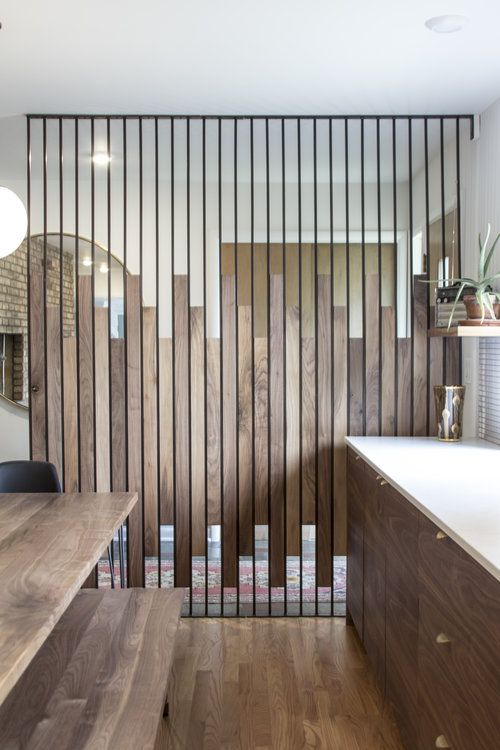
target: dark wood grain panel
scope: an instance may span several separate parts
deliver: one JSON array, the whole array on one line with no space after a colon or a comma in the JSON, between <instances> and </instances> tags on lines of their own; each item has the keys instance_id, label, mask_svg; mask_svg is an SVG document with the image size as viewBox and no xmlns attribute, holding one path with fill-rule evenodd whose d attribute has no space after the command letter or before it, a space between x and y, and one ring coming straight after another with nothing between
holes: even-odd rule
<instances>
[{"instance_id":1,"label":"dark wood grain panel","mask_svg":"<svg viewBox=\"0 0 500 750\"><path fill-rule=\"evenodd\" d=\"M349 435L363 435L363 416L364 410L363 387L363 338L351 338L349 341L349 386L350 392L349 415Z\"/></svg>"},{"instance_id":2,"label":"dark wood grain panel","mask_svg":"<svg viewBox=\"0 0 500 750\"><path fill-rule=\"evenodd\" d=\"M236 288L234 276L223 276L222 281L222 329L223 351L222 355L223 407L222 437L223 485L223 523L222 534L224 549L223 574L225 587L236 587L237 547L237 505L238 501L237 484L237 369L236 346L236 303L235 294Z\"/></svg>"},{"instance_id":3,"label":"dark wood grain panel","mask_svg":"<svg viewBox=\"0 0 500 750\"><path fill-rule=\"evenodd\" d=\"M382 307L382 400L381 407L382 435L390 436L395 434L396 419L395 414L395 359L396 345L395 312L392 307Z\"/></svg>"},{"instance_id":4,"label":"dark wood grain panel","mask_svg":"<svg viewBox=\"0 0 500 750\"><path fill-rule=\"evenodd\" d=\"M302 338L302 345L302 524L315 524L316 516L316 382L316 346L314 338Z\"/></svg>"},{"instance_id":5,"label":"dark wood grain panel","mask_svg":"<svg viewBox=\"0 0 500 750\"><path fill-rule=\"evenodd\" d=\"M386 641L385 637L386 617L385 613L386 603L386 574L385 570L386 558L385 554L386 536L384 513L384 503L381 488L376 479L365 470L365 478L362 485L362 494L364 501L364 548L363 625L363 642L373 667L380 689L385 693L386 663Z\"/></svg>"},{"instance_id":6,"label":"dark wood grain panel","mask_svg":"<svg viewBox=\"0 0 500 750\"><path fill-rule=\"evenodd\" d=\"M190 307L191 327L191 485L192 497L191 520L192 554L201 556L205 554L206 535L205 518L205 479L206 475L205 460L205 422L204 367L204 307Z\"/></svg>"},{"instance_id":7,"label":"dark wood grain panel","mask_svg":"<svg viewBox=\"0 0 500 750\"><path fill-rule=\"evenodd\" d=\"M78 280L79 290L78 304L79 308L79 352L80 412L80 490L85 491L91 491L95 489L94 464L94 385L93 360L93 317L92 280L91 276L80 276Z\"/></svg>"},{"instance_id":8,"label":"dark wood grain panel","mask_svg":"<svg viewBox=\"0 0 500 750\"><path fill-rule=\"evenodd\" d=\"M190 503L189 458L190 453L189 436L189 327L188 284L187 276L175 275L174 280L174 300L175 312L174 345L175 377L174 408L175 475L175 550L174 558L176 586L191 586L190 535Z\"/></svg>"},{"instance_id":9,"label":"dark wood grain panel","mask_svg":"<svg viewBox=\"0 0 500 750\"><path fill-rule=\"evenodd\" d=\"M286 524L287 528L286 543L287 555L300 555L300 371L299 367L300 363L300 312L297 306L286 307Z\"/></svg>"},{"instance_id":10,"label":"dark wood grain panel","mask_svg":"<svg viewBox=\"0 0 500 750\"><path fill-rule=\"evenodd\" d=\"M346 451L344 439L345 435L349 434L348 417L348 384L347 373L348 349L347 311L345 307L335 305L333 309L333 324L334 328L333 337L333 409L334 413L333 436L333 477L334 499L333 521L334 551L338 556L346 553L347 544Z\"/></svg>"},{"instance_id":11,"label":"dark wood grain panel","mask_svg":"<svg viewBox=\"0 0 500 750\"><path fill-rule=\"evenodd\" d=\"M410 748L417 747L418 725L418 628L419 606L418 567L418 546L419 512L388 484L380 488L383 498L384 510L386 553L386 630L385 634L386 650L386 695L392 705L405 747Z\"/></svg>"},{"instance_id":12,"label":"dark wood grain panel","mask_svg":"<svg viewBox=\"0 0 500 750\"><path fill-rule=\"evenodd\" d=\"M103 307L95 307L95 359L96 363L95 372L95 411L96 451L95 455L96 469L97 491L106 492L110 490L110 466L109 399L109 353L108 344L109 324L108 309Z\"/></svg>"},{"instance_id":13,"label":"dark wood grain panel","mask_svg":"<svg viewBox=\"0 0 500 750\"><path fill-rule=\"evenodd\" d=\"M347 611L361 639L363 639L363 613L364 583L363 579L364 561L364 488L366 479L363 469L363 460L352 451L348 450L348 473L347 478L348 486L347 527L347 553L348 557L347 574Z\"/></svg>"},{"instance_id":14,"label":"dark wood grain panel","mask_svg":"<svg viewBox=\"0 0 500 750\"><path fill-rule=\"evenodd\" d=\"M411 373L412 369L411 356L411 339L407 338L397 338L398 356L397 370L398 376L398 402L397 425L397 434L401 436L411 435Z\"/></svg>"},{"instance_id":15,"label":"dark wood grain panel","mask_svg":"<svg viewBox=\"0 0 500 750\"><path fill-rule=\"evenodd\" d=\"M427 435L427 410L423 406L427 401L427 350L428 338L427 333L428 285L424 282L425 276L415 276L413 289L414 307L413 341L414 355L413 367L414 381L413 428L413 435L422 436Z\"/></svg>"},{"instance_id":16,"label":"dark wood grain panel","mask_svg":"<svg viewBox=\"0 0 500 750\"><path fill-rule=\"evenodd\" d=\"M46 434L45 393L45 366L44 333L45 320L44 305L44 281L42 273L36 272L30 272L30 351L31 385L30 401L31 417L31 451L33 460L47 460Z\"/></svg>"},{"instance_id":17,"label":"dark wood grain panel","mask_svg":"<svg viewBox=\"0 0 500 750\"><path fill-rule=\"evenodd\" d=\"M56 466L59 476L62 477L62 414L61 391L61 340L59 307L48 305L46 313L47 337L47 412L48 434L48 459Z\"/></svg>"},{"instance_id":18,"label":"dark wood grain panel","mask_svg":"<svg viewBox=\"0 0 500 750\"><path fill-rule=\"evenodd\" d=\"M208 339L207 344L207 500L208 524L220 524L221 516L221 451L220 408L221 403L220 396L220 339Z\"/></svg>"},{"instance_id":19,"label":"dark wood grain panel","mask_svg":"<svg viewBox=\"0 0 500 750\"><path fill-rule=\"evenodd\" d=\"M127 332L127 393L128 425L128 488L138 493L139 501L129 517L128 528L128 579L131 586L144 586L143 518L142 503L142 409L141 365L141 284L140 277L129 275L127 279L127 306L126 310Z\"/></svg>"},{"instance_id":20,"label":"dark wood grain panel","mask_svg":"<svg viewBox=\"0 0 500 750\"><path fill-rule=\"evenodd\" d=\"M238 526L240 555L251 555L253 551L253 526L252 513L253 491L253 411L252 388L252 307L240 305L238 309L238 438L239 452L238 457L239 465L239 521Z\"/></svg>"},{"instance_id":21,"label":"dark wood grain panel","mask_svg":"<svg viewBox=\"0 0 500 750\"><path fill-rule=\"evenodd\" d=\"M111 343L111 378L112 400L111 408L112 426L111 446L112 454L112 490L126 490L126 432L125 413L126 407L125 384L125 342L123 338L112 338Z\"/></svg>"},{"instance_id":22,"label":"dark wood grain panel","mask_svg":"<svg viewBox=\"0 0 500 750\"><path fill-rule=\"evenodd\" d=\"M255 399L255 524L266 524L268 520L268 386L268 363L267 338L256 338L254 342Z\"/></svg>"},{"instance_id":23,"label":"dark wood grain panel","mask_svg":"<svg viewBox=\"0 0 500 750\"><path fill-rule=\"evenodd\" d=\"M379 385L380 381L379 370L379 276L373 273L367 275L365 280L366 328L365 338L366 356L366 369L365 373L366 391L365 417L366 435L379 435L379 413L380 409L379 396Z\"/></svg>"},{"instance_id":24,"label":"dark wood grain panel","mask_svg":"<svg viewBox=\"0 0 500 750\"><path fill-rule=\"evenodd\" d=\"M284 288L283 274L273 274L270 279L270 308L271 312L270 333L270 377L271 381L270 404L271 455L270 478L271 505L270 510L270 586L285 586L285 553L284 470L284 362L283 354Z\"/></svg>"},{"instance_id":25,"label":"dark wood grain panel","mask_svg":"<svg viewBox=\"0 0 500 750\"><path fill-rule=\"evenodd\" d=\"M143 492L144 504L144 540L146 556L157 556L159 547L158 510L158 461L157 438L157 384L156 307L143 307L142 319L143 335L143 428L144 453L143 460L144 482Z\"/></svg>"},{"instance_id":26,"label":"dark wood grain panel","mask_svg":"<svg viewBox=\"0 0 500 750\"><path fill-rule=\"evenodd\" d=\"M72 492L78 491L78 421L77 388L77 365L76 338L72 336L63 338L64 386L64 432L65 436L64 447L64 469L65 491Z\"/></svg>"},{"instance_id":27,"label":"dark wood grain panel","mask_svg":"<svg viewBox=\"0 0 500 750\"><path fill-rule=\"evenodd\" d=\"M446 385L460 385L461 383L460 371L461 351L461 342L459 338L448 338L446 341Z\"/></svg>"},{"instance_id":28,"label":"dark wood grain panel","mask_svg":"<svg viewBox=\"0 0 500 750\"><path fill-rule=\"evenodd\" d=\"M160 430L159 438L160 442L160 520L161 524L169 525L173 524L174 514L174 464L173 431L173 371L172 338L159 338L159 370Z\"/></svg>"},{"instance_id":29,"label":"dark wood grain panel","mask_svg":"<svg viewBox=\"0 0 500 750\"><path fill-rule=\"evenodd\" d=\"M318 424L317 469L318 473L317 514L317 586L332 587L332 508L332 463L333 459L332 442L332 321L331 277L325 274L318 276L317 285L318 296L317 309L318 319L317 323L318 369L317 375L318 393L317 397L318 413ZM325 264L325 270L329 267Z\"/></svg>"}]
</instances>

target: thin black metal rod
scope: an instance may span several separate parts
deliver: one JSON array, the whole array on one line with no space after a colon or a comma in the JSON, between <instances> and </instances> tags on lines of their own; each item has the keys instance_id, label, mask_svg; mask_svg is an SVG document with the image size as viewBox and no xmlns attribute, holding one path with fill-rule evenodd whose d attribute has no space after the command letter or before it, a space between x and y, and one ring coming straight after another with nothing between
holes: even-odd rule
<instances>
[{"instance_id":1,"label":"thin black metal rod","mask_svg":"<svg viewBox=\"0 0 500 750\"><path fill-rule=\"evenodd\" d=\"M141 494L142 536L141 540L142 552L142 573L143 585L145 585L145 499L144 495L145 487L145 461L144 438L144 319L143 296L144 270L144 164L143 137L143 124L140 120L139 125L139 245L139 318L140 322L139 331L140 366L140 404L141 476Z\"/></svg>"},{"instance_id":2,"label":"thin black metal rod","mask_svg":"<svg viewBox=\"0 0 500 750\"><path fill-rule=\"evenodd\" d=\"M204 390L204 507L205 521L204 532L205 576L205 616L208 616L208 582L209 578L208 543L208 484L207 480L208 462L208 420L207 416L208 404L208 379L207 356L207 275L206 271L207 259L207 227L206 194L207 187L206 180L206 120L204 118L202 124L202 265L203 287L203 329L204 333L203 350Z\"/></svg>"},{"instance_id":3,"label":"thin black metal rod","mask_svg":"<svg viewBox=\"0 0 500 750\"><path fill-rule=\"evenodd\" d=\"M426 276L428 282L430 279L430 225L429 186L429 156L428 133L428 123L426 119L424 122L424 170L425 192L425 221L426 255L427 260L426 269ZM429 434L430 428L430 337L427 335L426 348L427 352L426 373L426 433ZM430 285L426 284L426 309L427 329L431 328L430 313Z\"/></svg>"},{"instance_id":4,"label":"thin black metal rod","mask_svg":"<svg viewBox=\"0 0 500 750\"><path fill-rule=\"evenodd\" d=\"M220 403L220 514L221 521L220 538L221 562L221 615L224 616L224 504L225 497L224 486L224 388L223 365L223 348L224 344L223 327L222 294L222 121L219 117L218 122L218 237L218 254L219 266L218 270L219 298L219 349Z\"/></svg>"},{"instance_id":5,"label":"thin black metal rod","mask_svg":"<svg viewBox=\"0 0 500 750\"><path fill-rule=\"evenodd\" d=\"M255 412L255 318L254 295L255 249L255 209L254 156L254 123L252 119L250 122L250 231L251 253L251 309L252 313L251 326L252 376L252 496L252 607L252 613L255 617L256 611L256 543L255 539L256 533L255 483L256 468L255 461L256 456L255 445L255 429L256 425Z\"/></svg>"},{"instance_id":6,"label":"thin black metal rod","mask_svg":"<svg viewBox=\"0 0 500 750\"><path fill-rule=\"evenodd\" d=\"M301 121L298 117L297 122L297 159L298 181L298 255L299 309L299 436L299 533L300 555L300 569L299 573L300 583L299 598L300 602L299 613L303 616L303 565L304 551L303 528L303 352L302 341L303 319L302 276L302 155L301 132Z\"/></svg>"},{"instance_id":7,"label":"thin black metal rod","mask_svg":"<svg viewBox=\"0 0 500 750\"><path fill-rule=\"evenodd\" d=\"M93 443L93 490L97 491L97 430L96 419L97 415L96 404L96 337L95 332L96 328L95 323L96 314L95 295L95 165L93 157L95 153L95 121L92 117L90 121L91 129L91 153L92 157L91 164L91 253L92 257L91 276L91 318L92 340L92 421ZM95 582L97 588L99 584L98 575L98 565L95 566ZM111 584L114 589L114 572L110 565Z\"/></svg>"},{"instance_id":8,"label":"thin black metal rod","mask_svg":"<svg viewBox=\"0 0 500 750\"><path fill-rule=\"evenodd\" d=\"M77 394L77 436L78 458L78 490L82 492L81 453L81 434L80 430L81 420L81 400L80 377L80 308L79 281L79 269L80 265L79 248L79 139L79 122L75 119L75 225L75 321L76 343L76 368L77 376L76 380Z\"/></svg>"},{"instance_id":9,"label":"thin black metal rod","mask_svg":"<svg viewBox=\"0 0 500 750\"><path fill-rule=\"evenodd\" d=\"M346 333L347 355L346 359L347 381L347 410L349 434L351 434L351 398L350 394L351 390L350 377L351 366L350 345L350 243L349 220L349 132L348 121L345 119L344 128L345 166L345 220L346 224L345 231L346 263Z\"/></svg>"},{"instance_id":10,"label":"thin black metal rod","mask_svg":"<svg viewBox=\"0 0 500 750\"><path fill-rule=\"evenodd\" d=\"M272 397L271 378L271 302L270 285L271 281L270 266L270 181L269 158L269 120L265 119L265 146L266 202L266 253L267 275L267 477L268 485L267 489L268 513L268 614L272 615L272 535L271 531L272 517L272 460L271 441L272 437L271 424Z\"/></svg>"},{"instance_id":11,"label":"thin black metal rod","mask_svg":"<svg viewBox=\"0 0 500 750\"><path fill-rule=\"evenodd\" d=\"M281 120L281 149L282 171L281 175L282 183L282 245L283 265L282 306L283 364L283 477L283 553L284 587L283 593L284 605L284 615L288 614L287 560L287 473L287 353L286 339L287 327L286 321L287 303L286 297L287 263L286 224L286 170L285 119Z\"/></svg>"},{"instance_id":12,"label":"thin black metal rod","mask_svg":"<svg viewBox=\"0 0 500 750\"><path fill-rule=\"evenodd\" d=\"M109 444L109 467L110 489L114 491L113 454L113 399L112 376L112 292L111 284L112 276L111 248L112 244L111 211L111 161L108 161L106 168L107 188L107 199L106 203L107 219L107 247L108 251L107 264L108 327L108 422ZM110 130L111 122L107 118L106 125L106 151L109 156L111 152L111 135Z\"/></svg>"},{"instance_id":13,"label":"thin black metal rod","mask_svg":"<svg viewBox=\"0 0 500 750\"><path fill-rule=\"evenodd\" d=\"M331 442L334 446L335 408L335 370L334 366L335 324L334 307L335 303L334 294L334 196L333 187L334 183L333 164L333 145L332 120L329 120L329 218L330 240L330 330L331 339L330 344L330 376L331 380L330 405L331 409L330 418ZM330 488L331 500L330 547L331 580L330 599L330 615L334 616L334 592L335 572L334 551L335 507L335 469L333 455L333 451L330 451L331 472L330 476L331 484Z\"/></svg>"},{"instance_id":14,"label":"thin black metal rod","mask_svg":"<svg viewBox=\"0 0 500 750\"><path fill-rule=\"evenodd\" d=\"M362 419L363 426L362 429L363 434L366 434L367 426L367 386L366 367L367 363L366 338L367 325L366 284L366 243L365 188L365 124L363 120L360 123L361 173L361 245L362 263L361 279L362 291L360 303L362 307L362 319L363 333L362 340L363 344L362 359L362 396L363 400Z\"/></svg>"},{"instance_id":15,"label":"thin black metal rod","mask_svg":"<svg viewBox=\"0 0 500 750\"><path fill-rule=\"evenodd\" d=\"M319 362L318 349L318 314L319 310L318 301L319 288L318 279L318 201L317 178L317 121L313 119L313 221L314 243L314 261L313 265L314 285L314 348L315 366L314 370L315 386L315 393L314 397L315 403L315 584L314 589L315 605L315 614L318 615L318 571L319 549L319 503L320 499L319 486L319 421L318 417L319 409L319 389L318 366Z\"/></svg>"},{"instance_id":16,"label":"thin black metal rod","mask_svg":"<svg viewBox=\"0 0 500 750\"><path fill-rule=\"evenodd\" d=\"M44 343L44 408L45 452L46 460L50 459L49 453L48 410L48 381L47 377L48 367L47 356L48 358L47 333L47 225L48 221L47 170L47 163L48 159L47 150L47 122L45 118L43 120L43 327L44 331L43 335Z\"/></svg>"},{"instance_id":17,"label":"thin black metal rod","mask_svg":"<svg viewBox=\"0 0 500 750\"><path fill-rule=\"evenodd\" d=\"M457 219L456 223L457 227L457 277L461 277L462 273L462 242L461 238L462 232L461 209L461 183L460 164L461 160L460 149L460 120L457 116L456 121L456 202ZM462 366L463 368L462 355L463 343L461 337L459 340L459 356L458 360L459 364L459 382L462 383Z\"/></svg>"},{"instance_id":18,"label":"thin black metal rod","mask_svg":"<svg viewBox=\"0 0 500 750\"><path fill-rule=\"evenodd\" d=\"M63 241L64 205L63 162L63 126L62 119L58 121L59 129L59 306L60 348L59 352L60 360L60 395L61 443L61 475L63 490L66 486L65 445L65 418L64 398L65 394L64 385L64 296L63 292L64 284L64 264Z\"/></svg>"},{"instance_id":19,"label":"thin black metal rod","mask_svg":"<svg viewBox=\"0 0 500 750\"><path fill-rule=\"evenodd\" d=\"M33 460L33 430L32 407L32 351L31 316L31 297L33 289L31 275L31 206L32 202L31 189L31 171L32 165L31 142L31 122L28 118L27 123L27 148L26 155L27 171L26 175L27 187L27 263L26 267L27 279L27 335L28 357L28 403L29 409L28 413L29 425L29 452L30 460Z\"/></svg>"},{"instance_id":20,"label":"thin black metal rod","mask_svg":"<svg viewBox=\"0 0 500 750\"><path fill-rule=\"evenodd\" d=\"M410 369L410 435L414 434L415 417L414 413L415 409L415 378L414 374L415 364L415 356L414 335L415 331L414 296L414 287L415 283L414 274L413 251L413 143L412 122L409 118L408 123L408 162L409 176L408 180L409 192L409 270L410 284L409 288L410 300L410 349L411 353L410 360L411 364Z\"/></svg>"},{"instance_id":21,"label":"thin black metal rod","mask_svg":"<svg viewBox=\"0 0 500 750\"><path fill-rule=\"evenodd\" d=\"M380 131L380 119L376 120L376 149L377 171L377 233L378 255L378 434L382 435L383 392L382 383L382 361L383 356L382 335L383 331L382 310L382 254L381 231L382 224L381 213L381 154Z\"/></svg>"},{"instance_id":22,"label":"thin black metal rod","mask_svg":"<svg viewBox=\"0 0 500 750\"><path fill-rule=\"evenodd\" d=\"M175 136L174 121L170 120L170 192L171 246L171 305L172 347L171 365L172 369L172 441L173 449L172 472L173 494L173 525L174 533L173 556L174 587L178 586L178 573L177 569L178 547L177 520L177 438L176 429L177 425L176 404L175 396L176 392L176 326L175 303Z\"/></svg>"},{"instance_id":23,"label":"thin black metal rod","mask_svg":"<svg viewBox=\"0 0 500 750\"><path fill-rule=\"evenodd\" d=\"M154 126L154 171L155 193L155 298L156 307L155 330L156 386L156 452L157 474L157 522L158 544L158 587L161 588L161 511L162 493L161 470L161 420L160 397L160 385L162 377L160 354L160 291L159 287L160 281L160 221L159 198L159 121L155 117Z\"/></svg>"},{"instance_id":24,"label":"thin black metal rod","mask_svg":"<svg viewBox=\"0 0 500 750\"><path fill-rule=\"evenodd\" d=\"M395 365L394 370L394 435L399 435L399 429L398 420L399 398L398 392L399 388L398 366L399 358L398 323L398 233L397 224L398 220L397 199L397 140L396 117L392 121L392 168L393 190L393 255L394 277L394 361Z\"/></svg>"},{"instance_id":25,"label":"thin black metal rod","mask_svg":"<svg viewBox=\"0 0 500 750\"><path fill-rule=\"evenodd\" d=\"M235 419L236 425L236 495L236 506L235 510L236 522L236 571L237 575L236 596L236 616L240 615L240 526L239 522L240 516L240 476L239 465L240 461L239 438L240 431L239 404L239 319L238 306L239 302L238 295L238 163L238 120L234 119L234 161L233 168L234 172L233 189L234 211L234 247L235 269L235 349L236 353L235 370L235 385L236 393L235 397L236 407Z\"/></svg>"},{"instance_id":26,"label":"thin black metal rod","mask_svg":"<svg viewBox=\"0 0 500 750\"><path fill-rule=\"evenodd\" d=\"M127 121L123 118L122 127L123 174L123 267L122 271L123 275L123 314L124 348L123 366L124 368L124 391L125 395L124 412L125 436L124 451L125 449L125 486L129 491L129 424L128 401L128 274L127 270L128 254L127 215L127 182L128 178L127 161ZM127 545L126 549L127 569L127 587L129 578L130 562L129 527L129 520L128 518L126 523L127 535Z\"/></svg>"},{"instance_id":27,"label":"thin black metal rod","mask_svg":"<svg viewBox=\"0 0 500 750\"><path fill-rule=\"evenodd\" d=\"M441 245L442 267L442 280L446 279L446 272L445 268L446 258L446 225L445 202L445 175L444 152L444 118L440 117L440 185L441 207ZM443 359L442 364L443 384L447 383L447 356L448 350L446 338L444 336L443 341Z\"/></svg>"},{"instance_id":28,"label":"thin black metal rod","mask_svg":"<svg viewBox=\"0 0 500 750\"><path fill-rule=\"evenodd\" d=\"M192 362L191 309L191 189L190 178L191 164L190 121L186 121L186 241L187 265L188 331L188 404L188 465L189 469L188 484L189 528L189 565L190 575L189 598L189 614L192 615L193 570L192 565L193 556L192 551L192 510L193 506L192 499L192 385L191 366Z\"/></svg>"}]
</instances>

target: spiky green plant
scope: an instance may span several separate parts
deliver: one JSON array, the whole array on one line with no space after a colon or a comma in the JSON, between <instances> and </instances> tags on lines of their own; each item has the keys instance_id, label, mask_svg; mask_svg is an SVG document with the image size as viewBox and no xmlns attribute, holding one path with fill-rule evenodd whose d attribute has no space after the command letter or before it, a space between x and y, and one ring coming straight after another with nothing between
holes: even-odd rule
<instances>
[{"instance_id":1,"label":"spiky green plant","mask_svg":"<svg viewBox=\"0 0 500 750\"><path fill-rule=\"evenodd\" d=\"M461 298L465 288L470 287L475 289L475 296L481 309L481 323L484 322L486 309L490 314L492 319L496 319L493 307L492 298L500 300L500 293L490 291L491 285L496 279L500 278L500 272L488 277L488 270L492 260L496 246L500 238L500 232L497 236L490 248L488 250L488 245L491 232L491 227L489 223L484 244L479 233L479 256L478 279L474 279L465 277L445 279L452 284L461 284L451 312L448 325L448 331L451 325L457 305ZM427 283L439 283L440 280L434 280Z\"/></svg>"}]
</instances>

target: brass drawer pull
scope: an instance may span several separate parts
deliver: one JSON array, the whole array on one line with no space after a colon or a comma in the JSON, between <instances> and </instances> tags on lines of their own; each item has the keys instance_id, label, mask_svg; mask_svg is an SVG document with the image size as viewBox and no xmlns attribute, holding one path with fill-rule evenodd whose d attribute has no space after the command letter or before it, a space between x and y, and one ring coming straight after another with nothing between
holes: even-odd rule
<instances>
[{"instance_id":1,"label":"brass drawer pull","mask_svg":"<svg viewBox=\"0 0 500 750\"><path fill-rule=\"evenodd\" d=\"M447 536L444 532L440 531L439 530L436 534L436 538L437 540L441 540L447 538Z\"/></svg>"},{"instance_id":2,"label":"brass drawer pull","mask_svg":"<svg viewBox=\"0 0 500 750\"><path fill-rule=\"evenodd\" d=\"M360 460L360 456L359 455L355 455L355 459L353 460L357 461Z\"/></svg>"},{"instance_id":3,"label":"brass drawer pull","mask_svg":"<svg viewBox=\"0 0 500 750\"><path fill-rule=\"evenodd\" d=\"M377 473L376 477L376 481L378 481L382 479L381 475L378 475Z\"/></svg>"},{"instance_id":4,"label":"brass drawer pull","mask_svg":"<svg viewBox=\"0 0 500 750\"><path fill-rule=\"evenodd\" d=\"M439 644L447 644L451 642L451 639L444 633L439 633L436 637L436 642Z\"/></svg>"},{"instance_id":5,"label":"brass drawer pull","mask_svg":"<svg viewBox=\"0 0 500 750\"><path fill-rule=\"evenodd\" d=\"M389 483L385 480L383 480L380 482L380 486L384 486L385 485Z\"/></svg>"},{"instance_id":6,"label":"brass drawer pull","mask_svg":"<svg viewBox=\"0 0 500 750\"><path fill-rule=\"evenodd\" d=\"M444 735L441 735L436 738L435 745L436 748L451 748Z\"/></svg>"}]
</instances>

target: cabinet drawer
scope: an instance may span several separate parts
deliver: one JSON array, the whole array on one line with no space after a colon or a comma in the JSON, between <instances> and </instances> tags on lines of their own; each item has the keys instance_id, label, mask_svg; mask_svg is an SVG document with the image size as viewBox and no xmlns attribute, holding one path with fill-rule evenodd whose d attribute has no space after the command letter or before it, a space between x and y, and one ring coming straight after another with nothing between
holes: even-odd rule
<instances>
[{"instance_id":1,"label":"cabinet drawer","mask_svg":"<svg viewBox=\"0 0 500 750\"><path fill-rule=\"evenodd\" d=\"M429 594L421 593L419 607L418 683L419 689L419 750L441 746L435 744L437 737L443 735L454 750L493 750L498 747L498 730L496 726L497 712L489 712L473 696L471 681L477 679L474 663L473 641L465 625L455 619Z\"/></svg>"}]
</instances>

